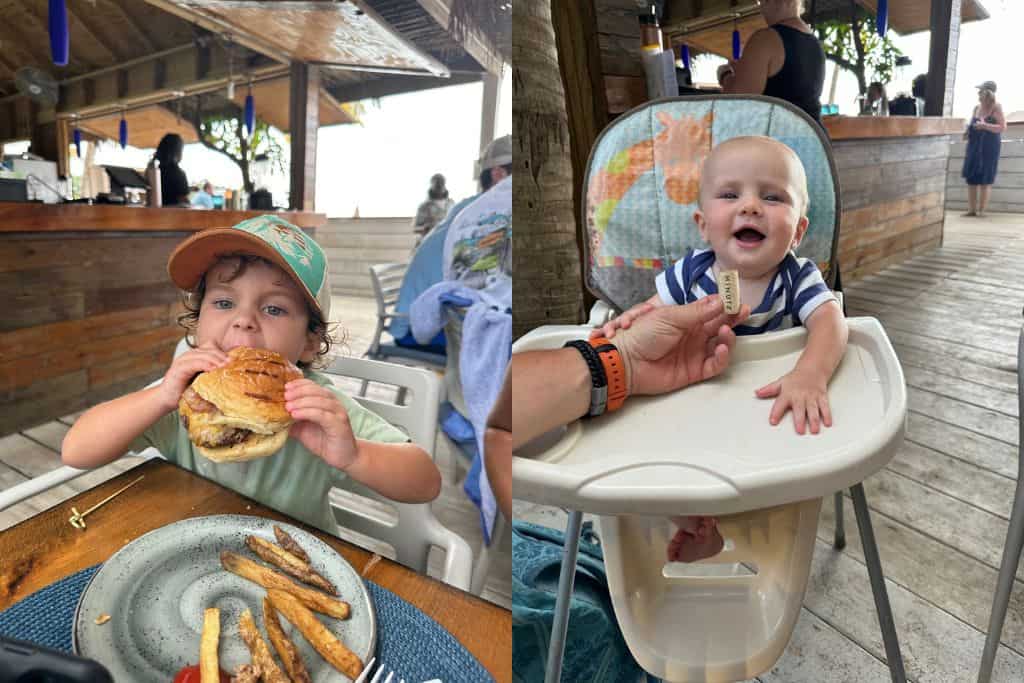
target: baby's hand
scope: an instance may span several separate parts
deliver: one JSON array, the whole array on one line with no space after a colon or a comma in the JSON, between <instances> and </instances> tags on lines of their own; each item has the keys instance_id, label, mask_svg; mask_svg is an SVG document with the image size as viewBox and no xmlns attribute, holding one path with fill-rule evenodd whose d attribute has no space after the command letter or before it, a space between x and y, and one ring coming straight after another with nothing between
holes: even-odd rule
<instances>
[{"instance_id":1,"label":"baby's hand","mask_svg":"<svg viewBox=\"0 0 1024 683\"><path fill-rule=\"evenodd\" d=\"M654 305L648 302L644 302L629 309L606 323L601 327L593 329L589 338L602 337L612 339L617 329L629 329L633 321L655 308Z\"/></svg>"},{"instance_id":2,"label":"baby's hand","mask_svg":"<svg viewBox=\"0 0 1024 683\"><path fill-rule=\"evenodd\" d=\"M161 383L158 388L162 404L168 413L176 408L182 395L197 374L215 369L228 363L228 355L212 344L206 344L198 348L189 350L173 360Z\"/></svg>"},{"instance_id":3,"label":"baby's hand","mask_svg":"<svg viewBox=\"0 0 1024 683\"><path fill-rule=\"evenodd\" d=\"M310 451L332 466L344 470L354 462L358 455L358 449L346 410L335 393L307 379L299 379L287 383L285 387L286 408L296 423L291 426L290 435L298 440Z\"/></svg>"},{"instance_id":4,"label":"baby's hand","mask_svg":"<svg viewBox=\"0 0 1024 683\"><path fill-rule=\"evenodd\" d=\"M805 426L809 426L810 433L815 434L819 433L821 424L831 428L832 419L827 392L827 380L818 373L795 369L779 379L755 391L758 398L777 397L772 407L769 418L770 425L778 425L788 410L792 412L797 434L805 434Z\"/></svg>"}]
</instances>

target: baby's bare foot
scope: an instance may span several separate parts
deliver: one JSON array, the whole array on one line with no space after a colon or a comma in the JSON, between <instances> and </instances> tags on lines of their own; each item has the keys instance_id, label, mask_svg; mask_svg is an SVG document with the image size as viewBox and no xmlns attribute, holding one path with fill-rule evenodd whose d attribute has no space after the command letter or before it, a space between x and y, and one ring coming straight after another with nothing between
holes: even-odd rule
<instances>
[{"instance_id":1,"label":"baby's bare foot","mask_svg":"<svg viewBox=\"0 0 1024 683\"><path fill-rule=\"evenodd\" d=\"M724 541L717 528L717 520L712 517L681 517L673 519L679 528L667 546L667 559L671 562L682 562L689 563L717 555L724 546Z\"/></svg>"}]
</instances>

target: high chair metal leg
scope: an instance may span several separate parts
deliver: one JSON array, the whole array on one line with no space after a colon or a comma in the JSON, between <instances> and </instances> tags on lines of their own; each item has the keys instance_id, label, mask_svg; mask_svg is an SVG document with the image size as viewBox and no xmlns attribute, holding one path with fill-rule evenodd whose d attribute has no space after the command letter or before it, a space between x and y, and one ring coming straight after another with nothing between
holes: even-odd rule
<instances>
[{"instance_id":1,"label":"high chair metal leg","mask_svg":"<svg viewBox=\"0 0 1024 683\"><path fill-rule=\"evenodd\" d=\"M545 678L545 683L560 683L561 672L571 599L575 574L583 515L581 511L570 510L566 528L564 546L551 634Z\"/></svg>"},{"instance_id":2,"label":"high chair metal leg","mask_svg":"<svg viewBox=\"0 0 1024 683\"><path fill-rule=\"evenodd\" d=\"M1018 482L993 603L978 679L978 683L989 683L1000 640L1001 634L1016 571L1024 544L1024 478L1018 475Z\"/></svg>"},{"instance_id":3,"label":"high chair metal leg","mask_svg":"<svg viewBox=\"0 0 1024 683\"><path fill-rule=\"evenodd\" d=\"M851 488L854 509L877 612L887 658L893 683L906 683L906 676L891 608L888 597L877 547L874 536L862 483L858 483Z\"/></svg>"},{"instance_id":4,"label":"high chair metal leg","mask_svg":"<svg viewBox=\"0 0 1024 683\"><path fill-rule=\"evenodd\" d=\"M843 493L841 490L834 493L835 517L834 547L837 550L842 550L846 547L846 542L844 524L844 514Z\"/></svg>"},{"instance_id":5,"label":"high chair metal leg","mask_svg":"<svg viewBox=\"0 0 1024 683\"><path fill-rule=\"evenodd\" d=\"M1006 612L1017 568L1024 545L1024 421L1019 421L1019 460L1017 485L992 608L978 679L979 683L989 683L999 643ZM1021 413L1024 414L1024 369L1021 365L1024 360L1024 328L1022 328L1018 341L1018 401Z\"/></svg>"}]
</instances>

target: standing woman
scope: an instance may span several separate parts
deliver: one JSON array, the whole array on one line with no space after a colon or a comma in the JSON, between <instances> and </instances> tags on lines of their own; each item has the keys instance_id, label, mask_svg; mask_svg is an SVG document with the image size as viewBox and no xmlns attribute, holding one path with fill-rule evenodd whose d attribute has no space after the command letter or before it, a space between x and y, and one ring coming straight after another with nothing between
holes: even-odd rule
<instances>
[{"instance_id":1,"label":"standing woman","mask_svg":"<svg viewBox=\"0 0 1024 683\"><path fill-rule=\"evenodd\" d=\"M719 67L719 81L725 93L744 93L765 95L786 100L803 110L815 120L820 122L820 99L825 79L825 56L821 45L809 26L801 20L802 0L762 0L760 4L761 13L768 27L755 32L748 41L739 60Z\"/></svg>"},{"instance_id":2,"label":"standing woman","mask_svg":"<svg viewBox=\"0 0 1024 683\"><path fill-rule=\"evenodd\" d=\"M991 188L996 176L1001 146L1001 133L1006 130L1006 122L1001 106L995 100L996 84L992 81L986 81L979 85L979 104L975 107L968 127L964 134L967 145L962 172L968 186L968 212L962 215L984 217L990 194Z\"/></svg>"},{"instance_id":3,"label":"standing woman","mask_svg":"<svg viewBox=\"0 0 1024 683\"><path fill-rule=\"evenodd\" d=\"M189 206L188 196L189 190L186 174L180 166L183 153L184 143L180 135L174 133L170 133L163 136L158 145L155 155L160 164L162 205L167 206Z\"/></svg>"}]
</instances>

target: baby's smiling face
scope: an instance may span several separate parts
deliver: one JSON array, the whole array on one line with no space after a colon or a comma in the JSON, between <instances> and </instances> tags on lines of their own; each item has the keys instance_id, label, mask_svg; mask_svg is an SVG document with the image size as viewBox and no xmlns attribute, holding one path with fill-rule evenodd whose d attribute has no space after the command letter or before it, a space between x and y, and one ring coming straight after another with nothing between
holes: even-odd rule
<instances>
[{"instance_id":1,"label":"baby's smiling face","mask_svg":"<svg viewBox=\"0 0 1024 683\"><path fill-rule=\"evenodd\" d=\"M694 214L702 236L715 252L718 265L723 269L738 270L742 279L760 279L773 273L788 252L799 244L807 228L806 208L807 202L806 179L803 168L795 153L783 144L769 138L745 137L728 140L716 147L705 162L701 182L700 209Z\"/></svg>"}]
</instances>

